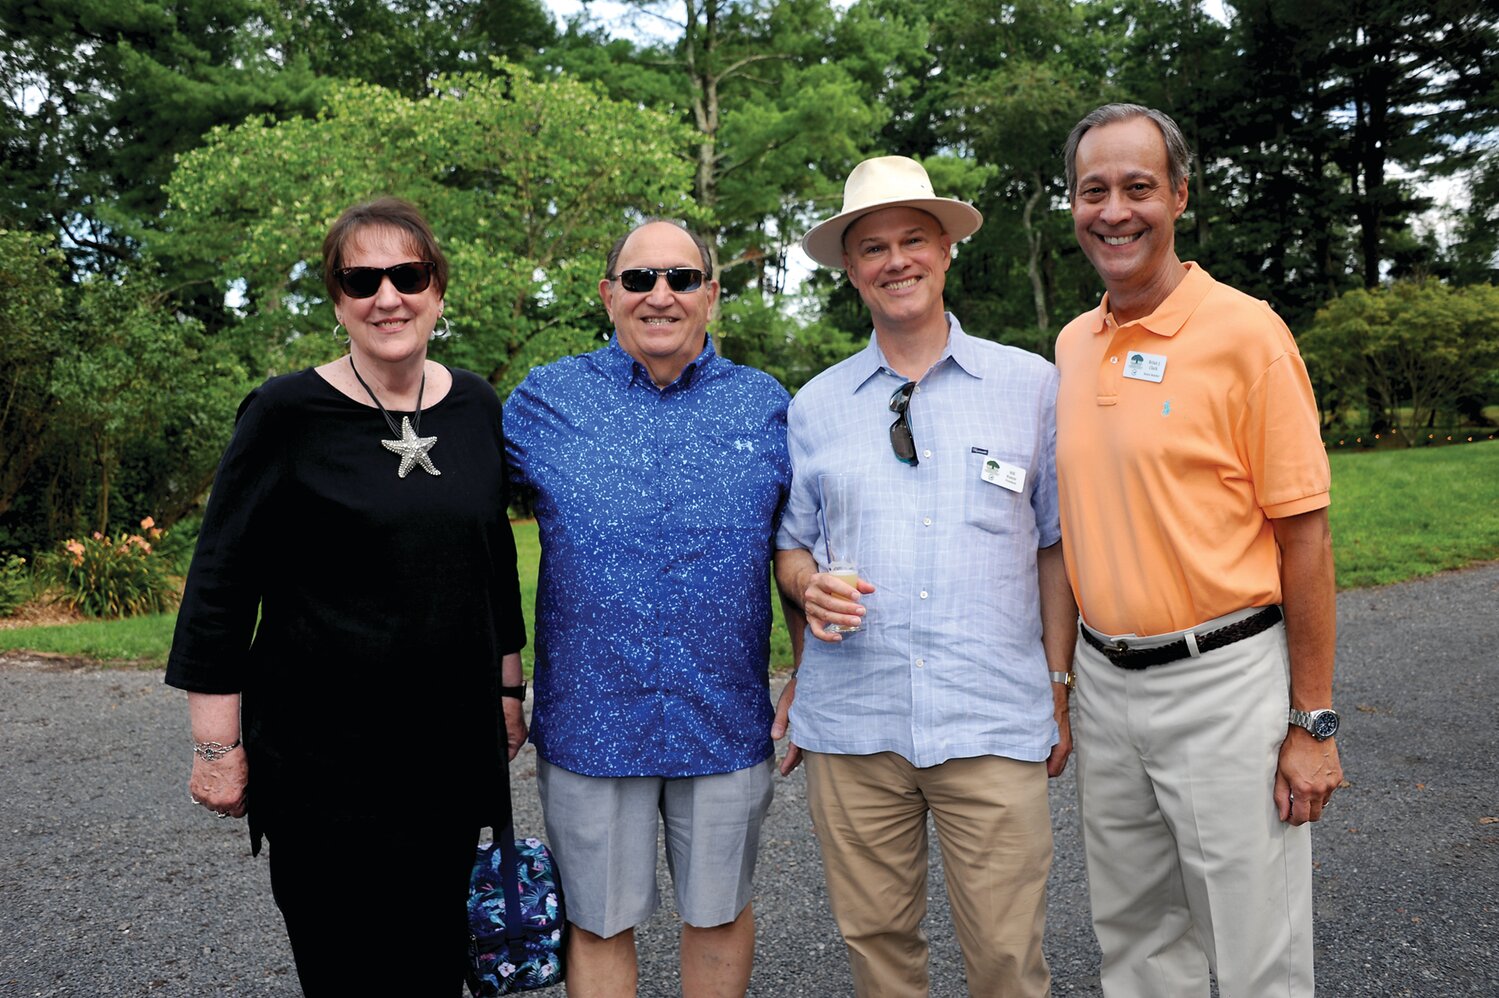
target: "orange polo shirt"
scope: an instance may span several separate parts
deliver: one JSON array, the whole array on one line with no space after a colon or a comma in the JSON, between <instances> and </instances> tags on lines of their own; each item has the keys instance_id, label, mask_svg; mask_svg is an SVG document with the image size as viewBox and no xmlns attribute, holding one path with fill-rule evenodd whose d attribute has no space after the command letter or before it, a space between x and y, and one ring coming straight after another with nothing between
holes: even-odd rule
<instances>
[{"instance_id":1,"label":"orange polo shirt","mask_svg":"<svg viewBox=\"0 0 1499 998\"><path fill-rule=\"evenodd\" d=\"M1216 281L1193 263L1185 278L1154 314L1119 327L1109 313L1108 300L1069 323L1058 337L1057 464L1065 561L1084 622L1100 633L1150 635L1182 630L1236 610L1281 602L1278 555L1270 520L1326 507L1331 474L1319 430L1319 414L1305 368L1289 330L1268 305Z\"/></svg>"}]
</instances>

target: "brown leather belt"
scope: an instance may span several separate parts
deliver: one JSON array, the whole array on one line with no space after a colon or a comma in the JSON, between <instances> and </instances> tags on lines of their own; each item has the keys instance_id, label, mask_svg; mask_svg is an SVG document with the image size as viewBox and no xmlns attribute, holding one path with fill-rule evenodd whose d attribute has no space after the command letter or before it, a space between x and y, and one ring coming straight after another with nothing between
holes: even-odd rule
<instances>
[{"instance_id":1,"label":"brown leather belt","mask_svg":"<svg viewBox=\"0 0 1499 998\"><path fill-rule=\"evenodd\" d=\"M1103 654L1117 667L1129 670L1139 670L1189 657L1191 650L1185 637L1161 645L1145 648L1129 648L1129 639L1105 641L1095 636L1084 624L1080 629L1084 641ZM1272 605L1255 614L1227 626L1196 635L1197 651L1202 654L1224 647L1263 632L1282 620L1283 615L1280 606Z\"/></svg>"}]
</instances>

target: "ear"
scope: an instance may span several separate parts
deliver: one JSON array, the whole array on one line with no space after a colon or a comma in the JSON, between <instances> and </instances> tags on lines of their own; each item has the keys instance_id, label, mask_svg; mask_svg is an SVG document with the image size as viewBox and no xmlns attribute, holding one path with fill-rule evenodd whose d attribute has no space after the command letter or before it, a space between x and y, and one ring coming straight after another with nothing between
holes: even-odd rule
<instances>
[{"instance_id":1,"label":"ear","mask_svg":"<svg viewBox=\"0 0 1499 998\"><path fill-rule=\"evenodd\" d=\"M612 322L613 320L612 312L613 282L606 279L602 279L599 284L599 296Z\"/></svg>"},{"instance_id":2,"label":"ear","mask_svg":"<svg viewBox=\"0 0 1499 998\"><path fill-rule=\"evenodd\" d=\"M1174 193L1174 209L1173 220L1179 219L1186 209L1188 201L1189 183L1187 178L1183 177Z\"/></svg>"},{"instance_id":3,"label":"ear","mask_svg":"<svg viewBox=\"0 0 1499 998\"><path fill-rule=\"evenodd\" d=\"M857 290L858 286L851 260L846 251L842 256L843 267L846 278L851 286Z\"/></svg>"},{"instance_id":4,"label":"ear","mask_svg":"<svg viewBox=\"0 0 1499 998\"><path fill-rule=\"evenodd\" d=\"M720 284L715 280L709 280L705 289L709 311L711 312L717 301L720 290Z\"/></svg>"},{"instance_id":5,"label":"ear","mask_svg":"<svg viewBox=\"0 0 1499 998\"><path fill-rule=\"evenodd\" d=\"M953 240L945 231L941 233L939 240L943 248L942 256L943 264L943 271L946 272L950 268L953 257L952 253L953 247Z\"/></svg>"}]
</instances>

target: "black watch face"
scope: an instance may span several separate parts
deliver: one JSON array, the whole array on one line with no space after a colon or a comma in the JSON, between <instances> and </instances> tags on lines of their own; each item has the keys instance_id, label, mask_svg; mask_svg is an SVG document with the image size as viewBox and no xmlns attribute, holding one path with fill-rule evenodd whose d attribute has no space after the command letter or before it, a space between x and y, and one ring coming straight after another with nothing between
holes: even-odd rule
<instances>
[{"instance_id":1,"label":"black watch face","mask_svg":"<svg viewBox=\"0 0 1499 998\"><path fill-rule=\"evenodd\" d=\"M1339 725L1339 717L1334 711L1325 711L1313 717L1311 729L1314 736L1320 740L1331 737L1337 732Z\"/></svg>"}]
</instances>

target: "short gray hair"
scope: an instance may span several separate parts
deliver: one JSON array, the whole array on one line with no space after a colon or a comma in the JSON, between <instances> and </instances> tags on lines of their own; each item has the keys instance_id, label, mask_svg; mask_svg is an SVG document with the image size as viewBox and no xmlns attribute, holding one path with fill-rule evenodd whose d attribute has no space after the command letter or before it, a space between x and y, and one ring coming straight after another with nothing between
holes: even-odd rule
<instances>
[{"instance_id":1,"label":"short gray hair","mask_svg":"<svg viewBox=\"0 0 1499 998\"><path fill-rule=\"evenodd\" d=\"M617 276L616 269L621 252L630 237L644 227L654 224L667 224L682 230L691 238L701 257L705 282L713 279L710 251L705 241L684 222L678 219L661 217L649 217L618 238L611 247L606 256L606 280L614 280Z\"/></svg>"},{"instance_id":2,"label":"short gray hair","mask_svg":"<svg viewBox=\"0 0 1499 998\"><path fill-rule=\"evenodd\" d=\"M1100 107L1089 113L1076 124L1067 138L1064 150L1064 163L1067 189L1069 201L1075 198L1077 191L1076 155L1083 135L1093 128L1143 117L1153 122L1161 132L1165 144L1168 160L1168 181L1173 191L1190 176L1192 155L1182 131L1170 116L1159 110L1132 103L1111 103Z\"/></svg>"}]
</instances>

